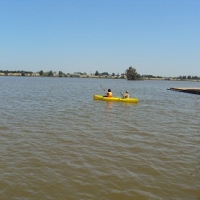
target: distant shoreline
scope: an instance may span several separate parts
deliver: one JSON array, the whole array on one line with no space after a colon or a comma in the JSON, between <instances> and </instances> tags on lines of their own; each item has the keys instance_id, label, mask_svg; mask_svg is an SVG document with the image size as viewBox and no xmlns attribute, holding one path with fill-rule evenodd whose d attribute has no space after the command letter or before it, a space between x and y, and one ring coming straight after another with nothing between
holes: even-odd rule
<instances>
[{"instance_id":1,"label":"distant shoreline","mask_svg":"<svg viewBox=\"0 0 200 200\"><path fill-rule=\"evenodd\" d=\"M26 74L23 76L20 74L22 73L10 73L6 74L4 73L0 73L0 77L17 77L47 77L64 78L86 78L109 79L127 79L126 77L116 76L104 76L106 75L101 76L89 75L85 75L69 74L65 76L59 77L57 74L52 76L42 76L38 73ZM147 77L142 77L141 81L150 80L165 81L183 81L196 82L200 82L200 80L194 79L180 79L172 77L155 78ZM139 81L141 80L132 80L135 81Z\"/></svg>"}]
</instances>

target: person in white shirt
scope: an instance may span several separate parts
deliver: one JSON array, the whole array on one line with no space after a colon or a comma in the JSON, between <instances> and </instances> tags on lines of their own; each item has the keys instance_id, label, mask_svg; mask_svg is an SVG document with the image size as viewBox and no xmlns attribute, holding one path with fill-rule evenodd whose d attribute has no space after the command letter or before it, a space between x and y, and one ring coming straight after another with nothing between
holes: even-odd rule
<instances>
[{"instance_id":1,"label":"person in white shirt","mask_svg":"<svg viewBox=\"0 0 200 200\"><path fill-rule=\"evenodd\" d=\"M129 91L126 90L125 95L124 93L124 98L129 98Z\"/></svg>"}]
</instances>

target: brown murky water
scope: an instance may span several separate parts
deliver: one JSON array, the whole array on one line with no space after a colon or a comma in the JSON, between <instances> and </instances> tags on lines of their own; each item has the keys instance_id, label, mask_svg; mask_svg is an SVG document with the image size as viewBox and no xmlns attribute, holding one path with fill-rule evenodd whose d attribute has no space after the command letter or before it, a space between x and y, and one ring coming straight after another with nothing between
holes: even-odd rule
<instances>
[{"instance_id":1,"label":"brown murky water","mask_svg":"<svg viewBox=\"0 0 200 200\"><path fill-rule=\"evenodd\" d=\"M199 87L200 83L164 81L142 81L134 82L122 80L65 78L7 77L0 77L1 92L0 99L0 199L5 200L15 199L24 200L78 199L125 200L133 199L144 200L176 200L200 200L200 96L165 90L170 87ZM139 98L139 104L110 103L92 100L93 94L104 94L100 84L106 88L110 88L117 97L127 89L132 96Z\"/></svg>"}]
</instances>

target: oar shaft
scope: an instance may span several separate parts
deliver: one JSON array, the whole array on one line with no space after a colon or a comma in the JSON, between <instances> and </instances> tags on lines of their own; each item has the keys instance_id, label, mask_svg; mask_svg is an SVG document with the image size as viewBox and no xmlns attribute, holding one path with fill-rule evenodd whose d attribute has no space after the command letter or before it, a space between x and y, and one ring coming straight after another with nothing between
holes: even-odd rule
<instances>
[{"instance_id":1,"label":"oar shaft","mask_svg":"<svg viewBox=\"0 0 200 200\"><path fill-rule=\"evenodd\" d=\"M106 91L101 84L100 83L101 88L105 91Z\"/></svg>"}]
</instances>

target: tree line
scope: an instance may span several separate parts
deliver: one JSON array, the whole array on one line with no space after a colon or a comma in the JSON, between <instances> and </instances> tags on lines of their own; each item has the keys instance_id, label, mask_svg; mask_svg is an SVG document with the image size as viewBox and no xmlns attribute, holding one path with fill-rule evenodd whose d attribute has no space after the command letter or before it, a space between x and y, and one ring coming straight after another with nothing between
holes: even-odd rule
<instances>
[{"instance_id":1,"label":"tree line","mask_svg":"<svg viewBox=\"0 0 200 200\"><path fill-rule=\"evenodd\" d=\"M125 75L127 76L127 80L142 80L144 78L165 78L167 80L169 80L169 77L168 79L166 78L161 76L145 75L141 75L137 73L136 69L131 66L126 70ZM190 75L188 76L184 76L174 77L175 79L180 80L200 80L200 77L196 76L192 76Z\"/></svg>"},{"instance_id":2,"label":"tree line","mask_svg":"<svg viewBox=\"0 0 200 200\"><path fill-rule=\"evenodd\" d=\"M4 73L6 75L11 74L9 73L14 74L21 74L21 76L25 76L27 74L33 74L33 72L31 71L22 71L24 70L19 71L21 70L15 71L1 70L0 69L0 73Z\"/></svg>"},{"instance_id":3,"label":"tree line","mask_svg":"<svg viewBox=\"0 0 200 200\"><path fill-rule=\"evenodd\" d=\"M94 75L95 76L106 76L104 77L110 76L119 78L125 78L128 80L142 80L148 78L166 78L161 76L145 75L140 75L134 67L130 66L129 68L125 70L125 73L121 74L115 74L114 71L111 75L107 72L99 73L97 70ZM80 77L80 75L87 75L88 78L89 76L84 72L85 73L78 72L73 74L65 73L61 72L63 71L59 71L58 74L56 72L50 71L44 72L43 70L39 70L41 71L37 72L40 76L53 77L53 76L64 77ZM0 70L0 73L4 73L5 75L12 74L19 74L22 76L32 76L34 73L32 71L28 71L20 70L16 71ZM180 80L200 80L200 77L196 76L192 76L190 75L188 76L184 76L174 77L175 79ZM167 80L170 78L166 79Z\"/></svg>"},{"instance_id":4,"label":"tree line","mask_svg":"<svg viewBox=\"0 0 200 200\"><path fill-rule=\"evenodd\" d=\"M200 77L196 76L192 76L191 75L187 76L180 76L176 78L182 80L188 79L191 80L189 79L198 80L200 79Z\"/></svg>"}]
</instances>

